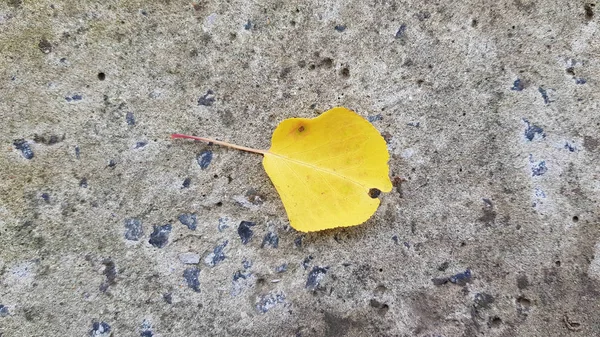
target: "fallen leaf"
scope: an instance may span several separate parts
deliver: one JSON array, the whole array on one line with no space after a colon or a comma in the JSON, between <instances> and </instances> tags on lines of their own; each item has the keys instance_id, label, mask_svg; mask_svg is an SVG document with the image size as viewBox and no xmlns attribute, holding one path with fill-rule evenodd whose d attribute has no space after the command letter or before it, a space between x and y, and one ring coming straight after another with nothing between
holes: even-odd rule
<instances>
[{"instance_id":1,"label":"fallen leaf","mask_svg":"<svg viewBox=\"0 0 600 337\"><path fill-rule=\"evenodd\" d=\"M173 134L172 138L188 138L227 146L246 151L262 154L265 171L272 181L282 200L292 227L299 231L306 232L356 225L363 223L373 215L380 203L378 197L381 192L388 192L392 189L388 164L389 155L385 141L375 127L361 116L352 111L342 107L336 107L315 118L292 118L282 121L272 135L272 147L268 150L259 150L201 137Z\"/></svg>"}]
</instances>

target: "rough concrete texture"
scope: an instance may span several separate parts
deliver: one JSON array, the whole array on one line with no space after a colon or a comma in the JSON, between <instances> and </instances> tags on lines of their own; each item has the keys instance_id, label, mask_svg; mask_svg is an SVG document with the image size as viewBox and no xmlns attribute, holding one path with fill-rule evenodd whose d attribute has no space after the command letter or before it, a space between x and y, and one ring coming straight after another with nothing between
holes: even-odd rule
<instances>
[{"instance_id":1,"label":"rough concrete texture","mask_svg":"<svg viewBox=\"0 0 600 337\"><path fill-rule=\"evenodd\" d=\"M542 0L464 1L200 1L74 1L11 0L0 3L0 292L0 336L600 336L600 117L598 9L594 2ZM311 117L340 104L368 118L389 142L390 172L398 187L381 197L382 204L373 218L361 226L302 235L290 228L279 197L262 168L260 156L196 142L168 138L174 132L208 136L258 148L269 148L271 133L281 120L291 117Z\"/></svg>"}]
</instances>

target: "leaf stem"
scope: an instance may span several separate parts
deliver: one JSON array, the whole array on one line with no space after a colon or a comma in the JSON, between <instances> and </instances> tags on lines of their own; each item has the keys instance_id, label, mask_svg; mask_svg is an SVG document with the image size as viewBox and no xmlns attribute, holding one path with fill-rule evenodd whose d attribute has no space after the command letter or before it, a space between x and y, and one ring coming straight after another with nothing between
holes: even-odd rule
<instances>
[{"instance_id":1,"label":"leaf stem","mask_svg":"<svg viewBox=\"0 0 600 337\"><path fill-rule=\"evenodd\" d=\"M184 139L190 139L212 143L232 148L244 151L260 154L264 155L268 151L264 150L261 150L237 145L222 141L212 139L208 138L179 134L172 134L170 138L177 139L177 138Z\"/></svg>"}]
</instances>

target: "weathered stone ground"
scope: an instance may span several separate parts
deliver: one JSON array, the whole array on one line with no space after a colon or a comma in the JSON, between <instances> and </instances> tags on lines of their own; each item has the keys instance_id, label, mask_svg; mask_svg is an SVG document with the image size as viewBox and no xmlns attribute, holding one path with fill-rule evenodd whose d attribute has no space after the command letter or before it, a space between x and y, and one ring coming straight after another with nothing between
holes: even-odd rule
<instances>
[{"instance_id":1,"label":"weathered stone ground","mask_svg":"<svg viewBox=\"0 0 600 337\"><path fill-rule=\"evenodd\" d=\"M501 1L198 1L77 1L7 0L0 2L0 314L0 336L600 336L600 94L600 44L596 1L507 0ZM377 214L362 226L302 235L289 227L284 209L257 156L220 147L168 138L173 131L208 136L265 149L276 125L286 117L312 117L341 104L368 118L389 142L391 176L407 179L383 197Z\"/></svg>"}]
</instances>

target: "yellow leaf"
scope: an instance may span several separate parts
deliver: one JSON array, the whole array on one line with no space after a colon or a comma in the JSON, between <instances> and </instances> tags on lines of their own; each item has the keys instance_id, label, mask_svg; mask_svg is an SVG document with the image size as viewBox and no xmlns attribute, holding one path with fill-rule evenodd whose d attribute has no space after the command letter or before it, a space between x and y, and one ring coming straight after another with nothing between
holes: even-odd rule
<instances>
[{"instance_id":1,"label":"yellow leaf","mask_svg":"<svg viewBox=\"0 0 600 337\"><path fill-rule=\"evenodd\" d=\"M189 138L208 141L264 155L263 164L266 172L275 186L282 200L292 227L300 231L307 232L339 227L358 225L369 219L377 209L380 202L377 197L380 191L387 192L391 191L392 185L388 175L389 171L388 164L389 155L385 141L376 129L366 120L352 111L342 107L336 107L313 119L293 118L282 121L272 135L272 147L268 150L257 150L199 137L173 135L174 138Z\"/></svg>"}]
</instances>

